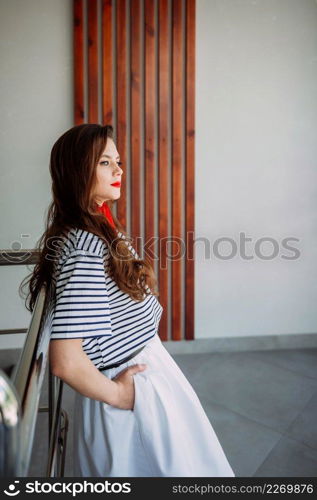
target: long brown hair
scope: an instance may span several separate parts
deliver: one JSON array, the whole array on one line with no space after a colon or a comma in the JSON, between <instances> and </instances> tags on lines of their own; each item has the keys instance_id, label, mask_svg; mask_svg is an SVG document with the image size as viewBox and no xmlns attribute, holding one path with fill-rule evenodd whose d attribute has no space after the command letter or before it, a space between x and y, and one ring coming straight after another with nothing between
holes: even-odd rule
<instances>
[{"instance_id":1,"label":"long brown hair","mask_svg":"<svg viewBox=\"0 0 317 500\"><path fill-rule=\"evenodd\" d=\"M96 170L97 164L106 146L108 136L113 138L113 129L112 125L88 124L82 124L73 127L65 132L55 143L51 151L50 160L50 172L52 180L52 201L48 208L46 216L45 231L37 243L36 249L39 253L39 259L32 272L22 282L19 288L20 297L25 299L25 306L32 313L40 289L44 286L50 291L53 282L52 278L54 262L52 258L52 247L59 245L59 238L73 228L77 228L88 231L100 237L110 247L109 259L107 270L122 291L127 293L136 301L141 301L149 294L158 295L156 288L157 281L153 269L147 260L136 259L129 249L126 240L117 234L119 230L125 238L129 237L113 213L112 216L116 227L114 228L103 214L99 212L91 195L93 187L96 181ZM107 201L110 211L113 206L114 201ZM24 286L28 286L28 294L24 295Z\"/></svg>"}]
</instances>

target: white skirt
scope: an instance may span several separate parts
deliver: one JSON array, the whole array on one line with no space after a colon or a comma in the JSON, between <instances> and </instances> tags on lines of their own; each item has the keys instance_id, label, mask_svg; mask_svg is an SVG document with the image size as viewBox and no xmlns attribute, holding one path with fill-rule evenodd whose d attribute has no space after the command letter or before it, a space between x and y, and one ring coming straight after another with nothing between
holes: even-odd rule
<instances>
[{"instance_id":1,"label":"white skirt","mask_svg":"<svg viewBox=\"0 0 317 500\"><path fill-rule=\"evenodd\" d=\"M74 413L74 426L73 473L75 477L235 477L234 473L204 410L193 388L164 346L157 333L137 356L117 367L101 371L107 378L113 378L125 368L134 364L145 363L147 368L133 375L135 391L135 401L133 410L124 410L84 396L76 391Z\"/></svg>"}]
</instances>

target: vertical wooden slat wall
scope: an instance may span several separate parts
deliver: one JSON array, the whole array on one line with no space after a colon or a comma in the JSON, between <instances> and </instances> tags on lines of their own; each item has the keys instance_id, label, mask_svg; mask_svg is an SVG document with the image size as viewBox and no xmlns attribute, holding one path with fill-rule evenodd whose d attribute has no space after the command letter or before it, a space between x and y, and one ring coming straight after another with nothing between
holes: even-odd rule
<instances>
[{"instance_id":1,"label":"vertical wooden slat wall","mask_svg":"<svg viewBox=\"0 0 317 500\"><path fill-rule=\"evenodd\" d=\"M194 245L195 197L195 172L194 168L195 162L195 21L195 1L186 0L186 53L185 62L186 66L185 75L186 102L185 113L185 198L185 233L186 237L185 258L185 273L186 277L185 284L185 339L193 339L194 325L194 282Z\"/></svg>"},{"instance_id":2,"label":"vertical wooden slat wall","mask_svg":"<svg viewBox=\"0 0 317 500\"><path fill-rule=\"evenodd\" d=\"M156 89L155 45L155 11L154 13L155 3L153 0L144 0L144 18L145 27L144 50L145 80L144 84L145 114L144 128L145 142L144 182L145 194L145 222L144 241L148 243L149 252L148 259L152 266L154 266L154 257L152 252L155 235L154 228L155 221L154 192L157 188L155 184L155 128L156 116L155 111Z\"/></svg>"},{"instance_id":3,"label":"vertical wooden slat wall","mask_svg":"<svg viewBox=\"0 0 317 500\"><path fill-rule=\"evenodd\" d=\"M141 172L140 168L141 148L141 114L140 112L142 103L141 86L142 75L141 58L141 11L140 0L131 0L130 5L131 39L130 37L130 61L131 66L130 81L130 113L131 130L130 139L131 157L130 168L131 190L131 227L130 231L132 238L136 241L135 248L138 254L141 255L141 241L135 239L141 235L141 219L142 215L141 206Z\"/></svg>"},{"instance_id":4,"label":"vertical wooden slat wall","mask_svg":"<svg viewBox=\"0 0 317 500\"><path fill-rule=\"evenodd\" d=\"M73 9L73 36L74 58L74 124L80 124L85 120L84 99L84 56L83 13L83 0L74 0Z\"/></svg>"},{"instance_id":5,"label":"vertical wooden slat wall","mask_svg":"<svg viewBox=\"0 0 317 500\"><path fill-rule=\"evenodd\" d=\"M127 89L126 79L127 77L127 37L126 32L127 28L126 23L126 0L116 0L116 61L116 93L117 97L116 102L116 114L117 118L116 139L116 145L124 166L127 162ZM119 202L117 204L117 216L124 227L126 227L126 219L127 205L126 201L127 191L127 176L125 172L122 176L121 187L121 194Z\"/></svg>"},{"instance_id":6,"label":"vertical wooden slat wall","mask_svg":"<svg viewBox=\"0 0 317 500\"><path fill-rule=\"evenodd\" d=\"M183 164L182 143L184 98L182 73L184 64L182 41L182 10L183 4L182 0L173 0L172 7L172 111L172 210L172 231L173 239L172 254L179 256L181 252L180 242L182 241L182 223L185 214L182 209L182 204L184 195L182 181L182 170ZM172 283L171 287L172 297L172 311L173 339L180 340L182 336L182 301L182 261L179 257L172 260Z\"/></svg>"},{"instance_id":7,"label":"vertical wooden slat wall","mask_svg":"<svg viewBox=\"0 0 317 500\"><path fill-rule=\"evenodd\" d=\"M159 246L159 268L158 275L160 286L160 295L159 299L165 313L161 316L160 325L161 338L165 340L169 338L169 324L168 320L171 315L171 308L169 302L169 292L171 292L169 285L169 274L170 270L167 259L168 253L167 239L169 234L169 221L170 217L169 210L170 168L168 168L169 162L169 143L170 125L169 121L170 91L170 77L169 24L169 4L168 0L163 0L159 2L158 23L158 40L159 44L158 51L158 83L159 87L158 91L159 103L158 126L158 149L157 153L159 168L158 187L159 209L159 235L161 244ZM173 337L173 330L170 336Z\"/></svg>"},{"instance_id":8,"label":"vertical wooden slat wall","mask_svg":"<svg viewBox=\"0 0 317 500\"><path fill-rule=\"evenodd\" d=\"M98 65L97 24L97 0L89 0L88 5L88 123L98 123Z\"/></svg>"},{"instance_id":9,"label":"vertical wooden slat wall","mask_svg":"<svg viewBox=\"0 0 317 500\"><path fill-rule=\"evenodd\" d=\"M115 133L114 139L122 160L124 172L120 198L116 204L116 215L130 235L139 254L148 260L156 270L159 287L159 300L164 309L159 330L161 340L194 339L194 248L195 186L194 182L195 108L195 0L73 0L74 24L74 124L89 123L113 124Z\"/></svg>"},{"instance_id":10,"label":"vertical wooden slat wall","mask_svg":"<svg viewBox=\"0 0 317 500\"><path fill-rule=\"evenodd\" d=\"M100 70L102 74L102 124L113 124L113 94L114 80L112 60L112 0L102 1L102 44L101 50L102 54L102 62Z\"/></svg>"}]
</instances>

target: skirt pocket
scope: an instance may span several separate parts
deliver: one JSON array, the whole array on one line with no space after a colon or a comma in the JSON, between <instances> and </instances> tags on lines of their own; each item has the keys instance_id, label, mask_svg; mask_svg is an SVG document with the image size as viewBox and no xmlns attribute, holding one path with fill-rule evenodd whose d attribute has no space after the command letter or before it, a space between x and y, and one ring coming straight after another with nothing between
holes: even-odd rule
<instances>
[{"instance_id":1,"label":"skirt pocket","mask_svg":"<svg viewBox=\"0 0 317 500\"><path fill-rule=\"evenodd\" d=\"M185 378L175 376L175 371L181 373L180 369L175 367L173 363L168 363L168 359L161 358L161 366L153 364L143 371L134 374L135 398L133 411L134 417L140 436L141 443L153 475L159 477L167 477L234 476L233 472L213 428L210 423L196 394Z\"/></svg>"},{"instance_id":2,"label":"skirt pocket","mask_svg":"<svg viewBox=\"0 0 317 500\"><path fill-rule=\"evenodd\" d=\"M188 471L191 465L190 450L186 442L187 430L183 424L183 417L179 415L175 406L175 394L173 394L173 388L162 370L157 370L148 368L143 372L139 372L134 375L135 391L135 402L133 410L141 441L152 471L153 476L169 476L175 474L175 471Z\"/></svg>"}]
</instances>

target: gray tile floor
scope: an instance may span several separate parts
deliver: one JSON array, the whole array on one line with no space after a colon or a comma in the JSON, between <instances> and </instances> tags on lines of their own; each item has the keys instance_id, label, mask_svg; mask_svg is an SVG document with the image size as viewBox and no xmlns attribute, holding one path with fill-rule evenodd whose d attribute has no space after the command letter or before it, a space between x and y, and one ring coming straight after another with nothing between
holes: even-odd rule
<instances>
[{"instance_id":1,"label":"gray tile floor","mask_svg":"<svg viewBox=\"0 0 317 500\"><path fill-rule=\"evenodd\" d=\"M233 469L237 477L317 477L317 348L297 350L257 351L228 353L172 355L197 393ZM45 476L47 451L47 427L47 414L39 413L32 455L32 464L29 472L29 476ZM71 477L70 470L72 439L72 406L75 392L64 383L63 407L69 414L69 424L65 476ZM47 373L39 405L47 405Z\"/></svg>"}]
</instances>

